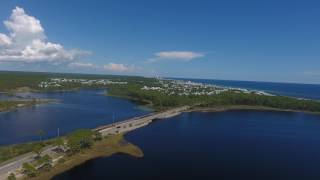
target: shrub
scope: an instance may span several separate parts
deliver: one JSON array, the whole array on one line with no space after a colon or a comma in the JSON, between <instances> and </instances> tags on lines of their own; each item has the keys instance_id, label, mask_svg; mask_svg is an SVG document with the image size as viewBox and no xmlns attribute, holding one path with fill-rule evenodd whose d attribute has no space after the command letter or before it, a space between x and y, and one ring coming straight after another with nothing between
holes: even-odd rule
<instances>
[{"instance_id":1,"label":"shrub","mask_svg":"<svg viewBox=\"0 0 320 180\"><path fill-rule=\"evenodd\" d=\"M38 174L38 172L35 167L34 168L31 164L27 163L24 163L23 166L23 174L24 174L29 177L36 177Z\"/></svg>"}]
</instances>

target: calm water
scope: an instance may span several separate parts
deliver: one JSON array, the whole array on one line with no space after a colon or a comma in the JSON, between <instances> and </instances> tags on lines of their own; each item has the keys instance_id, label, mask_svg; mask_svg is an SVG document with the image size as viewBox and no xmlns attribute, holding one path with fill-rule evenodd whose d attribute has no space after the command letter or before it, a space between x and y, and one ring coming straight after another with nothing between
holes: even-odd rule
<instances>
[{"instance_id":1,"label":"calm water","mask_svg":"<svg viewBox=\"0 0 320 180\"><path fill-rule=\"evenodd\" d=\"M232 180L237 179L280 179L320 179L320 116L301 113L286 112L242 111L231 111L215 113L186 113L170 119L157 121L149 126L137 130L127 135L127 140L141 147L145 154L144 158L138 159L120 154L107 158L101 158L87 162L55 178L56 179L143 179L228 179ZM0 145L10 144L39 139L35 134L37 130L42 129L49 133L45 138L56 137L58 127L61 135L80 128L92 128L113 122L112 117L114 113L116 121L151 112L143 109L131 102L123 99L103 96L104 91L90 90L84 90L76 92L29 94L30 93L19 94L18 98L36 97L40 98L59 99L60 103L50 104L20 109L13 112L0 113ZM234 87L239 87L265 91L276 94L315 99L320 99L320 85L307 85L276 83L264 83L239 81L191 80L198 82ZM0 93L0 100L18 97L8 97Z\"/></svg>"},{"instance_id":2,"label":"calm water","mask_svg":"<svg viewBox=\"0 0 320 180\"><path fill-rule=\"evenodd\" d=\"M232 180L239 179L243 180L256 179L276 179L280 180L289 179L311 180L320 178L320 116L301 113L281 112L243 111L229 111L231 112L208 113L185 113L179 116L166 120L161 120L127 135L127 139L141 148L144 152L145 157L138 159L125 155L116 155L109 158L101 158L90 161L54 178L58 180L75 179L79 180L92 179L114 179L118 180L127 179L149 180L154 179L202 179L228 179Z\"/></svg>"},{"instance_id":3,"label":"calm water","mask_svg":"<svg viewBox=\"0 0 320 180\"><path fill-rule=\"evenodd\" d=\"M308 84L283 83L263 82L243 81L221 80L217 80L195 79L183 79L185 80L189 80L195 82L213 84L223 86L240 88L244 88L254 90L262 90L273 94L280 95L296 97L302 98L315 99L320 100L320 85Z\"/></svg>"},{"instance_id":4,"label":"calm water","mask_svg":"<svg viewBox=\"0 0 320 180\"><path fill-rule=\"evenodd\" d=\"M41 129L47 132L46 138L54 137L57 136L57 129L60 128L60 135L62 135L79 128L94 128L100 125L112 123L113 119L113 114L115 114L115 121L122 120L131 117L148 113L149 111L141 109L135 104L129 101L123 99L104 96L104 91L98 90L83 90L83 91L56 93L42 93L38 94L32 93L27 93L19 94L18 98L27 98L31 97L56 99L61 101L58 103L35 106L36 107L18 109L18 110L10 112L4 112L0 113L0 145L11 144L30 141L39 139L35 132ZM4 100L6 95L1 95ZM18 97L8 97L11 98L16 98Z\"/></svg>"}]
</instances>

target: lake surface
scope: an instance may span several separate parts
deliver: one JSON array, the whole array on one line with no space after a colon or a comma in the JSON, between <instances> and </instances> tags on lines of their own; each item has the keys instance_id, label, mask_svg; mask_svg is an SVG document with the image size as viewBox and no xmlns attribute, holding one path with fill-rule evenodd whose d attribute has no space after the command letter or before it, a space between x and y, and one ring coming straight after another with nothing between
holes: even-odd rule
<instances>
[{"instance_id":1,"label":"lake surface","mask_svg":"<svg viewBox=\"0 0 320 180\"><path fill-rule=\"evenodd\" d=\"M143 151L145 156L139 159L120 154L107 158L100 158L92 160L54 178L55 180L84 179L114 179L118 180L127 179L142 180L159 179L202 179L225 179L236 180L264 179L268 180L273 179L283 180L288 179L305 179L309 180L320 179L320 116L308 114L292 112L252 111L229 111L227 112L205 113L184 113L178 116L165 120L160 120L148 126L130 133L126 136L127 140L139 146Z\"/></svg>"},{"instance_id":2,"label":"lake surface","mask_svg":"<svg viewBox=\"0 0 320 180\"><path fill-rule=\"evenodd\" d=\"M249 111L229 111L227 112L205 113L184 113L178 116L165 120L160 120L148 126L129 133L126 137L129 141L139 146L144 152L145 156L139 159L120 154L111 157L92 160L54 178L57 179L140 179L209 179L243 179L247 180L254 179L306 179L311 180L320 178L320 116L316 115L293 112ZM78 128L93 128L113 122L113 114L115 114L114 122L132 117L149 113L149 109L144 109L130 101L123 99L104 96L105 91L97 90L82 90L82 91L58 93L22 93L17 96L9 97L4 94L0 94L0 100L31 97L40 98L57 99L61 102L20 109L14 111L0 113L0 145L5 145L36 140L40 138L34 133L42 128L48 133L45 138L55 137L59 127L61 136ZM276 83L268 83L236 81L202 80L193 80L191 81L234 87L262 90L275 94L320 100L320 85L311 85Z\"/></svg>"},{"instance_id":3,"label":"lake surface","mask_svg":"<svg viewBox=\"0 0 320 180\"><path fill-rule=\"evenodd\" d=\"M52 103L44 105L40 105L33 107L23 108L9 112L0 112L0 145L12 144L37 140L40 138L35 133L41 129L48 133L44 138L56 137L58 133L58 127L60 131L60 135L63 135L76 129L83 128L94 128L101 125L104 125L117 121L123 120L128 118L146 114L150 112L150 110L140 108L139 106L127 100L123 99L105 96L105 91L101 90L81 90L83 91L67 92L43 93L21 93L13 97L8 97L2 93L0 99L27 98L39 98L56 99L60 101L59 103Z\"/></svg>"},{"instance_id":4,"label":"lake surface","mask_svg":"<svg viewBox=\"0 0 320 180\"><path fill-rule=\"evenodd\" d=\"M315 99L320 100L320 85L312 84L307 84L285 83L264 82L244 81L222 80L197 79L181 79L184 80L189 80L194 82L212 84L229 87L242 88L244 88L254 90L261 90L272 94L279 95L289 96L301 98ZM182 78L177 78L180 79Z\"/></svg>"}]
</instances>

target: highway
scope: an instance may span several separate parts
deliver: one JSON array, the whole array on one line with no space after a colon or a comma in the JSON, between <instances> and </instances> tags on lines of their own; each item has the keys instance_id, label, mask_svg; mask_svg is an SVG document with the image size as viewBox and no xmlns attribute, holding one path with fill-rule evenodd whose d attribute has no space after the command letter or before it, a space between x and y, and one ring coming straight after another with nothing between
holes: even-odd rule
<instances>
[{"instance_id":1,"label":"highway","mask_svg":"<svg viewBox=\"0 0 320 180\"><path fill-rule=\"evenodd\" d=\"M2 180L6 179L9 174L14 171L20 168L24 163L31 162L37 156L36 153L31 152L17 157L1 164L0 167L0 180ZM50 146L48 147L47 147L42 151L41 156L43 156L52 152L53 149L57 148L57 146Z\"/></svg>"},{"instance_id":2,"label":"highway","mask_svg":"<svg viewBox=\"0 0 320 180\"><path fill-rule=\"evenodd\" d=\"M142 127L147 125L156 119L163 119L178 115L180 113L190 108L188 106L184 106L182 107L176 108L161 112L148 114L143 116L137 117L107 125L103 126L93 129L94 131L98 131L104 136L121 133L128 132ZM33 161L36 156L36 154L32 152L25 154L12 159L6 162L0 164L0 180L3 180L7 178L10 173L20 168L24 163ZM54 149L58 147L56 146L49 146L45 148L45 149L41 154L41 156L48 154Z\"/></svg>"}]
</instances>

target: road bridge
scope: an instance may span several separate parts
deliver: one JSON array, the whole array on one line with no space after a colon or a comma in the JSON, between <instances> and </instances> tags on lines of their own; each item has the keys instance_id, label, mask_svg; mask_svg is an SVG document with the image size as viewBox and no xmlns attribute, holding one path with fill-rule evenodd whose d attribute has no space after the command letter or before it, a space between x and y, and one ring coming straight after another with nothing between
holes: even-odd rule
<instances>
[{"instance_id":1,"label":"road bridge","mask_svg":"<svg viewBox=\"0 0 320 180\"><path fill-rule=\"evenodd\" d=\"M127 132L140 128L149 124L154 120L157 119L163 119L172 117L177 115L184 111L188 110L190 106L184 106L164 111L150 114L138 117L133 118L126 120L110 124L105 126L101 126L93 130L100 132L102 136L106 136L116 134Z\"/></svg>"},{"instance_id":2,"label":"road bridge","mask_svg":"<svg viewBox=\"0 0 320 180\"><path fill-rule=\"evenodd\" d=\"M100 132L102 136L106 136L116 134L127 132L140 128L149 124L154 120L156 119L160 119L169 118L177 115L184 111L188 110L190 106L184 106L164 111L150 114L138 117L133 118L126 120L99 127L92 130ZM36 156L37 156L35 153L31 152L26 154L25 154L0 164L0 180L5 179L10 173L15 171L21 167L23 163L29 162L33 161ZM57 148L57 146L48 146L43 150L41 154L44 155L48 154L53 151L53 149Z\"/></svg>"}]
</instances>

